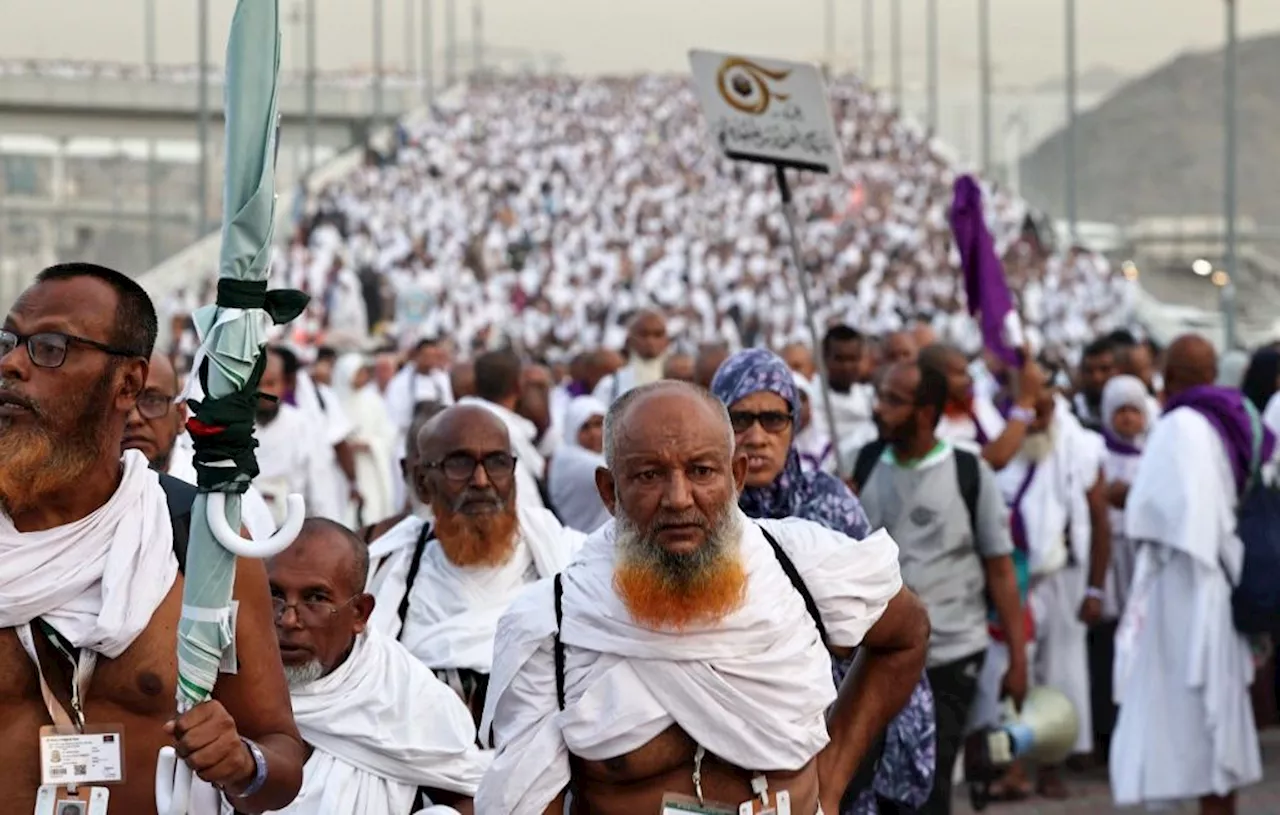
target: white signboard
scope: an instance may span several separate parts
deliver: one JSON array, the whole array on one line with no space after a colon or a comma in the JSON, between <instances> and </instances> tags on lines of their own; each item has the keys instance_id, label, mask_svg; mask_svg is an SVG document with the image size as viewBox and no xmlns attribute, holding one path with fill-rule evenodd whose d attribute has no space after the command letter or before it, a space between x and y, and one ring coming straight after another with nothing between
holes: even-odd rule
<instances>
[{"instance_id":1,"label":"white signboard","mask_svg":"<svg viewBox=\"0 0 1280 815\"><path fill-rule=\"evenodd\" d=\"M695 50L690 53L693 79L713 139L725 156L732 159L771 163L818 172L838 173L843 162L821 72L812 64Z\"/></svg>"}]
</instances>

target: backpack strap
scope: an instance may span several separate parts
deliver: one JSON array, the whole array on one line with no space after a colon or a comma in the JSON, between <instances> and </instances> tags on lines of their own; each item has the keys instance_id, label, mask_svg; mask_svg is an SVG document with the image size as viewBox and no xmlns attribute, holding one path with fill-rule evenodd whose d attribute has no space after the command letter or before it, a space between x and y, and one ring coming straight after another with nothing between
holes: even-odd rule
<instances>
[{"instance_id":1,"label":"backpack strap","mask_svg":"<svg viewBox=\"0 0 1280 815\"><path fill-rule=\"evenodd\" d=\"M420 569L421 561L425 548L433 529L431 523L425 523L416 541L406 580L406 585L404 595L398 607L398 615L400 622L400 631L402 636L410 605L410 600L414 583Z\"/></svg>"},{"instance_id":2,"label":"backpack strap","mask_svg":"<svg viewBox=\"0 0 1280 815\"><path fill-rule=\"evenodd\" d=\"M852 479L859 492L865 487L871 474L877 465L887 446L886 442L882 439L876 439L863 446L856 459L852 475Z\"/></svg>"},{"instance_id":3,"label":"backpack strap","mask_svg":"<svg viewBox=\"0 0 1280 815\"><path fill-rule=\"evenodd\" d=\"M199 492L195 486L163 473L159 473L159 482L165 494L172 531L173 543L173 550L181 572L185 573L185 568L191 525L191 518L194 502Z\"/></svg>"},{"instance_id":4,"label":"backpack strap","mask_svg":"<svg viewBox=\"0 0 1280 815\"><path fill-rule=\"evenodd\" d=\"M969 515L969 521L975 546L978 541L978 502L981 484L980 465L977 455L958 448L953 448L959 490Z\"/></svg>"},{"instance_id":5,"label":"backpack strap","mask_svg":"<svg viewBox=\"0 0 1280 815\"><path fill-rule=\"evenodd\" d=\"M563 643L561 639L560 630L562 622L562 600L563 590L561 573L557 573L553 580L554 602L554 609L556 624L554 639L555 680L557 700L559 709L563 711L565 707L565 657Z\"/></svg>"},{"instance_id":6,"label":"backpack strap","mask_svg":"<svg viewBox=\"0 0 1280 815\"><path fill-rule=\"evenodd\" d=\"M830 647L826 630L815 601L792 561L775 538L762 526L757 525L773 550L777 560L793 586L801 596L808 612L816 626L822 642L826 647Z\"/></svg>"}]
</instances>

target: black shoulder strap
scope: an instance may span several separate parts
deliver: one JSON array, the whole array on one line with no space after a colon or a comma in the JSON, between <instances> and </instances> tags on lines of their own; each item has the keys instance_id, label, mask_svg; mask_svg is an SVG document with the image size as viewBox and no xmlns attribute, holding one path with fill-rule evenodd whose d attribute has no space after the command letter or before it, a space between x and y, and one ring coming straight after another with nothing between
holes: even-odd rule
<instances>
[{"instance_id":1,"label":"black shoulder strap","mask_svg":"<svg viewBox=\"0 0 1280 815\"><path fill-rule=\"evenodd\" d=\"M563 590L561 573L557 573L553 578L554 596L554 609L556 624L554 643L555 676L557 700L559 709L564 711L565 705L565 661L563 645L560 634L560 629L562 621L562 598Z\"/></svg>"},{"instance_id":2,"label":"black shoulder strap","mask_svg":"<svg viewBox=\"0 0 1280 815\"><path fill-rule=\"evenodd\" d=\"M400 630L402 637L405 622L408 614L413 586L419 571L423 554L433 528L429 522L425 522L416 541L406 580L405 592L398 608L398 615L400 622Z\"/></svg>"},{"instance_id":3,"label":"black shoulder strap","mask_svg":"<svg viewBox=\"0 0 1280 815\"><path fill-rule=\"evenodd\" d=\"M872 472L875 468L887 446L883 439L876 439L863 446L856 459L852 476L853 481L859 493L865 487Z\"/></svg>"},{"instance_id":4,"label":"black shoulder strap","mask_svg":"<svg viewBox=\"0 0 1280 815\"><path fill-rule=\"evenodd\" d=\"M782 548L778 542L764 527L759 526L766 540L772 548L779 563L794 587L801 596L807 609L817 628L824 646L830 646L826 630L815 601L792 561Z\"/></svg>"},{"instance_id":5,"label":"black shoulder strap","mask_svg":"<svg viewBox=\"0 0 1280 815\"><path fill-rule=\"evenodd\" d=\"M173 535L173 550L178 562L180 571L185 572L185 566L190 532L192 509L199 489L192 485L163 473L159 473L159 482L165 494Z\"/></svg>"},{"instance_id":6,"label":"black shoulder strap","mask_svg":"<svg viewBox=\"0 0 1280 815\"><path fill-rule=\"evenodd\" d=\"M954 453L958 484L961 495L969 515L969 520L975 546L978 541L978 502L981 482L980 471L980 463L977 456L967 451L955 448Z\"/></svg>"}]
</instances>

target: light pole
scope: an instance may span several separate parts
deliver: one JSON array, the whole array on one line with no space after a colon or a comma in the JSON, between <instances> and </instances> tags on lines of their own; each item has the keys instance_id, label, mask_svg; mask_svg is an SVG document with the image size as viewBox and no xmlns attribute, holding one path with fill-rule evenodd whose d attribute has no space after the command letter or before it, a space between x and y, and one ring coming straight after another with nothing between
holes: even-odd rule
<instances>
[{"instance_id":1,"label":"light pole","mask_svg":"<svg viewBox=\"0 0 1280 815\"><path fill-rule=\"evenodd\" d=\"M1070 240L1074 244L1078 237L1076 157L1076 82L1077 78L1076 55L1076 19L1075 0L1065 0L1066 17L1065 24L1066 46L1066 89L1067 124L1065 135L1065 172L1066 214L1068 222Z\"/></svg>"},{"instance_id":2,"label":"light pole","mask_svg":"<svg viewBox=\"0 0 1280 815\"><path fill-rule=\"evenodd\" d=\"M208 0L198 0L198 44L198 57L199 67L197 135L199 146L196 225L197 239L205 235L207 220L209 167L209 71L208 48Z\"/></svg>"},{"instance_id":3,"label":"light pole","mask_svg":"<svg viewBox=\"0 0 1280 815\"><path fill-rule=\"evenodd\" d=\"M835 65L836 53L836 23L835 0L825 0L824 7L824 37L825 43L824 48L827 67L830 74L834 76L836 69Z\"/></svg>"},{"instance_id":4,"label":"light pole","mask_svg":"<svg viewBox=\"0 0 1280 815\"><path fill-rule=\"evenodd\" d=\"M445 84L447 88L453 86L457 80L457 31L456 4L455 0L445 0L445 27L446 31L445 54Z\"/></svg>"},{"instance_id":5,"label":"light pole","mask_svg":"<svg viewBox=\"0 0 1280 815\"><path fill-rule=\"evenodd\" d=\"M863 78L869 87L873 83L875 72L875 34L874 19L875 13L874 0L863 0Z\"/></svg>"},{"instance_id":6,"label":"light pole","mask_svg":"<svg viewBox=\"0 0 1280 815\"><path fill-rule=\"evenodd\" d=\"M307 0L306 17L306 72L305 77L306 133L308 157L307 162L307 174L314 170L317 160L317 124L316 109L317 77L317 37L316 0Z\"/></svg>"},{"instance_id":7,"label":"light pole","mask_svg":"<svg viewBox=\"0 0 1280 815\"><path fill-rule=\"evenodd\" d=\"M477 77L484 71L484 28L482 0L472 0L472 74Z\"/></svg>"},{"instance_id":8,"label":"light pole","mask_svg":"<svg viewBox=\"0 0 1280 815\"><path fill-rule=\"evenodd\" d=\"M416 49L415 45L416 27L414 18L416 0L404 0L404 57L406 76L413 78L415 71L415 59Z\"/></svg>"},{"instance_id":9,"label":"light pole","mask_svg":"<svg viewBox=\"0 0 1280 815\"><path fill-rule=\"evenodd\" d=\"M895 102L900 109L903 105L902 23L901 16L901 0L890 0L891 26L891 73L892 91Z\"/></svg>"},{"instance_id":10,"label":"light pole","mask_svg":"<svg viewBox=\"0 0 1280 815\"><path fill-rule=\"evenodd\" d=\"M372 130L380 126L382 121L384 109L383 90L384 83L383 70L383 20L384 0L373 0L372 14L373 24L372 41L374 82Z\"/></svg>"},{"instance_id":11,"label":"light pole","mask_svg":"<svg viewBox=\"0 0 1280 815\"><path fill-rule=\"evenodd\" d=\"M930 131L936 135L939 128L939 63L938 0L926 0L927 4L927 30L926 28L928 120Z\"/></svg>"},{"instance_id":12,"label":"light pole","mask_svg":"<svg viewBox=\"0 0 1280 815\"><path fill-rule=\"evenodd\" d=\"M989 0L978 0L979 16L980 84L981 146L981 164L984 174L989 175L992 169L991 162L992 141L991 80L990 7Z\"/></svg>"},{"instance_id":13,"label":"light pole","mask_svg":"<svg viewBox=\"0 0 1280 815\"><path fill-rule=\"evenodd\" d=\"M424 101L429 104L434 100L435 86L435 57L432 0L422 0L422 23L423 27L422 38L423 51L422 66L425 97Z\"/></svg>"},{"instance_id":14,"label":"light pole","mask_svg":"<svg viewBox=\"0 0 1280 815\"><path fill-rule=\"evenodd\" d=\"M150 138L147 142L147 217L148 263L153 267L159 262L158 203L158 174L155 138ZM145 33L144 49L148 80L154 83L157 79L156 30L156 0L146 0L144 25Z\"/></svg>"},{"instance_id":15,"label":"light pole","mask_svg":"<svg viewBox=\"0 0 1280 815\"><path fill-rule=\"evenodd\" d=\"M1224 209L1226 237L1226 281L1222 289L1222 308L1226 347L1228 351L1237 345L1237 318L1236 285L1238 266L1237 202L1237 165L1238 111L1237 80L1238 58L1237 50L1238 26L1236 0L1226 0L1226 43L1224 67L1225 92L1224 97L1225 120L1224 124L1225 150Z\"/></svg>"}]
</instances>

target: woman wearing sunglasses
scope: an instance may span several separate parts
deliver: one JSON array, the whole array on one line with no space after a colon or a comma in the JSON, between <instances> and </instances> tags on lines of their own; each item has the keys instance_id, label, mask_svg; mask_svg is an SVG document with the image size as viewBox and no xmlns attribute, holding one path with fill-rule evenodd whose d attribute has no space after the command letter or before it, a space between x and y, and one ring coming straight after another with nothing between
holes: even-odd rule
<instances>
[{"instance_id":1,"label":"woman wearing sunglasses","mask_svg":"<svg viewBox=\"0 0 1280 815\"><path fill-rule=\"evenodd\" d=\"M738 505L750 518L804 518L860 541L872 532L862 506L849 488L835 476L820 471L804 472L793 441L801 403L792 372L781 358L766 349L748 349L732 355L719 368L710 387L717 398L726 405L736 438L736 452L747 457L748 471ZM932 695L923 676L910 702L889 727L879 768L870 784L870 763L851 788L841 811L863 815L879 811L877 801L914 810L928 798L933 782L935 726ZM833 661L833 673L837 686L853 662Z\"/></svg>"}]
</instances>

